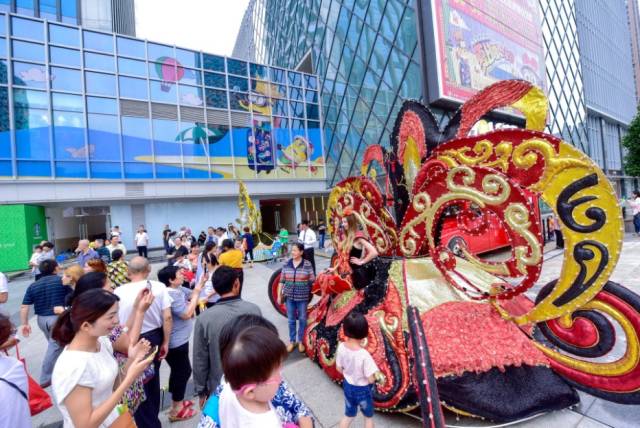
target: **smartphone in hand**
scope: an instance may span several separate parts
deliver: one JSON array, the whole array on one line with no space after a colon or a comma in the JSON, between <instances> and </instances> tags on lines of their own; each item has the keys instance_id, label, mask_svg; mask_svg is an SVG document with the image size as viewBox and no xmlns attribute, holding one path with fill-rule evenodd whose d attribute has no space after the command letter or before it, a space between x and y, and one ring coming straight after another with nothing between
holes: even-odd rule
<instances>
[{"instance_id":1,"label":"smartphone in hand","mask_svg":"<svg viewBox=\"0 0 640 428\"><path fill-rule=\"evenodd\" d=\"M148 292L151 292L152 290L152 285L150 281L151 280L147 280L146 285L146 290L147 288Z\"/></svg>"},{"instance_id":2,"label":"smartphone in hand","mask_svg":"<svg viewBox=\"0 0 640 428\"><path fill-rule=\"evenodd\" d=\"M159 348L158 345L154 345L145 356L143 359L144 360L148 359L156 354L157 354Z\"/></svg>"}]
</instances>

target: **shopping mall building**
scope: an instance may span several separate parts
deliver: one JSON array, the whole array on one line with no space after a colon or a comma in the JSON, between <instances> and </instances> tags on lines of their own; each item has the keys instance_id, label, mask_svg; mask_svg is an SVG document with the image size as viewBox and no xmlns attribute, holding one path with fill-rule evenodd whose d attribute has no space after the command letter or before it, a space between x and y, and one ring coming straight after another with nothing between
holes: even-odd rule
<instances>
[{"instance_id":1,"label":"shopping mall building","mask_svg":"<svg viewBox=\"0 0 640 428\"><path fill-rule=\"evenodd\" d=\"M145 224L150 233L152 247L160 246L160 232L167 222L174 228L187 224L196 234L210 225L222 225L237 219L238 180L243 180L260 207L266 232L282 226L292 230L301 218L322 219L329 189L340 180L358 172L365 148L372 144L387 146L396 115L404 99L420 99L431 106L444 125L454 109L478 90L499 79L524 78L544 88L550 100L549 131L576 145L598 162L622 194L628 194L639 182L623 175L621 142L637 106L629 22L637 23L637 8L627 8L624 0L597 2L565 0L250 0L231 59L135 38L132 0L59 0L30 2L0 0L0 116L0 270L8 270L2 254L29 254L32 243L48 237L61 250L73 247L79 237L97 238L113 225L120 225L126 246L131 246L136 225ZM487 117L474 131L522 124L522 118L505 114Z\"/></svg>"},{"instance_id":2,"label":"shopping mall building","mask_svg":"<svg viewBox=\"0 0 640 428\"><path fill-rule=\"evenodd\" d=\"M152 247L162 247L161 234L166 223L176 229L183 225L190 227L195 235L209 226L224 226L238 217L238 180L242 180L261 208L265 230L271 232L282 226L292 230L303 215L317 221L323 213L326 184L316 76L146 41L119 34L85 29L73 24L8 13L0 14L0 215L0 259L8 259L1 253L28 254L34 241L49 238L60 251L75 248L78 238L97 238L113 225L120 227L125 245L133 248L133 233L143 223L149 232Z\"/></svg>"}]
</instances>

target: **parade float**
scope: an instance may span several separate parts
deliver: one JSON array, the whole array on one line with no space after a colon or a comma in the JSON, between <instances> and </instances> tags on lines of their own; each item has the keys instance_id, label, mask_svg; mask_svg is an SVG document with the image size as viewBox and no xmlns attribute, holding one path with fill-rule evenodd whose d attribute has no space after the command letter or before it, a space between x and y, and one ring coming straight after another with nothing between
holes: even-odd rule
<instances>
[{"instance_id":1,"label":"parade float","mask_svg":"<svg viewBox=\"0 0 640 428\"><path fill-rule=\"evenodd\" d=\"M525 81L510 80L491 85L464 104L441 131L431 111L416 101L406 101L398 113L388 152L378 145L367 149L361 175L345 179L331 190L327 211L329 228L337 254L332 260L335 274L321 274L313 289L317 296L310 305L305 339L306 353L335 382L343 380L334 363L343 320L352 310L365 314L370 327L366 345L382 373L374 389L374 404L378 411L406 412L420 408L425 426L444 426L440 405L456 413L501 422L509 422L568 407L580 401L576 389L617 403L640 404L640 297L622 286L608 280L617 262L622 244L623 224L616 194L600 168L577 148L544 132L548 103L542 91ZM560 277L543 286L532 298L543 264L543 240L537 211L538 197L554 210L566 240ZM477 255L462 244L455 250L441 240L443 219L455 205L456 227L470 235L482 236L499 226L508 238L507 256L498 261ZM344 233L336 228L345 216L355 216L360 229L380 254L372 261L372 281L358 289L351 279ZM517 109L526 118L526 129L506 129L469 137L473 125L487 113L500 108ZM284 308L277 303L279 271L269 282L269 295L275 308L284 314ZM376 163L385 170L386 185L381 187L371 174Z\"/></svg>"}]
</instances>

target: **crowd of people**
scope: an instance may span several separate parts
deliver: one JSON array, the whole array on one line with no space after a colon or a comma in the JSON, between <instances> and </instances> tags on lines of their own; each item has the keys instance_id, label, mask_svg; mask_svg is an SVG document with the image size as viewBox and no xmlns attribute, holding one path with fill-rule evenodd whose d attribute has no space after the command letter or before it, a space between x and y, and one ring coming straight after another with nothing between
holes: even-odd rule
<instances>
[{"instance_id":1,"label":"crowd of people","mask_svg":"<svg viewBox=\"0 0 640 428\"><path fill-rule=\"evenodd\" d=\"M75 262L61 269L53 254L53 246L47 241L38 246L30 262L35 280L26 290L20 310L20 333L26 338L32 333L28 317L31 308L35 312L37 324L47 340L39 382L42 388L51 387L55 403L62 414L65 427L119 425L129 419L140 427L160 427L160 364L164 359L170 368L168 391L171 396L170 421L189 420L200 413L199 427L313 427L311 411L292 391L280 374L285 357L297 347L302 353L307 309L315 276L314 250L319 240L307 221L303 221L282 272L281 283L289 320L289 341L286 345L271 322L263 318L260 307L242 298L244 262L252 266L253 237L248 229L212 227L196 239L186 227L175 233L166 225L163 236L167 265L157 271L157 281L149 278L152 271L148 256L148 235L143 225L139 226L135 239L138 255L125 262L126 248L121 244L119 227L111 229L108 242L80 240L77 245ZM373 410L370 386L375 365L366 351L357 344L367 336L366 319L362 316L345 322L346 341L339 354L338 369L345 373L345 417L340 426L346 426L360 406L369 427ZM7 356L0 356L0 380L7 380L17 387L12 392L27 392L26 382L19 376L15 378L15 360ZM0 316L0 350L13 347L15 330L6 316ZM28 405L15 406L26 420L13 415L14 426L29 426ZM187 383L192 376L198 405L186 397ZM0 381L0 399L9 393ZM0 300L2 296L2 279L0 275ZM193 350L188 349L193 335Z\"/></svg>"}]
</instances>

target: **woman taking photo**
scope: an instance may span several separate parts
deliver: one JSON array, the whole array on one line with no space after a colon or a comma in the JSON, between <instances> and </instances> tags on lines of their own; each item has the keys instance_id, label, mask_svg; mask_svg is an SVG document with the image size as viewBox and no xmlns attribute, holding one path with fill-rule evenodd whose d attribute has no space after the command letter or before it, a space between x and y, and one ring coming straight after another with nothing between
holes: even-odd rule
<instances>
[{"instance_id":1,"label":"woman taking photo","mask_svg":"<svg viewBox=\"0 0 640 428\"><path fill-rule=\"evenodd\" d=\"M121 379L114 389L119 373L117 362L113 355L113 349L108 336L112 330L119 325L118 312L118 296L100 288L82 293L74 299L71 309L65 311L60 317L53 328L52 337L65 347L58 360L53 371L52 384L56 403L62 414L65 428L78 427L109 427L121 417L125 417L126 413L122 413L116 408L126 391L152 361L155 354L148 355L150 348L149 342L143 339L128 349L129 359L124 369L120 371Z\"/></svg>"},{"instance_id":2,"label":"woman taking photo","mask_svg":"<svg viewBox=\"0 0 640 428\"><path fill-rule=\"evenodd\" d=\"M286 300L286 307L289 326L289 338L290 342L287 348L287 352L292 352L297 342L299 352L304 353L305 349L303 342L304 332L306 327L307 317L307 307L310 299L311 291L311 286L315 279L311 263L307 260L303 259L304 245L300 243L296 243L292 245L291 254L292 258L283 266L280 277L280 286L282 298Z\"/></svg>"}]
</instances>

